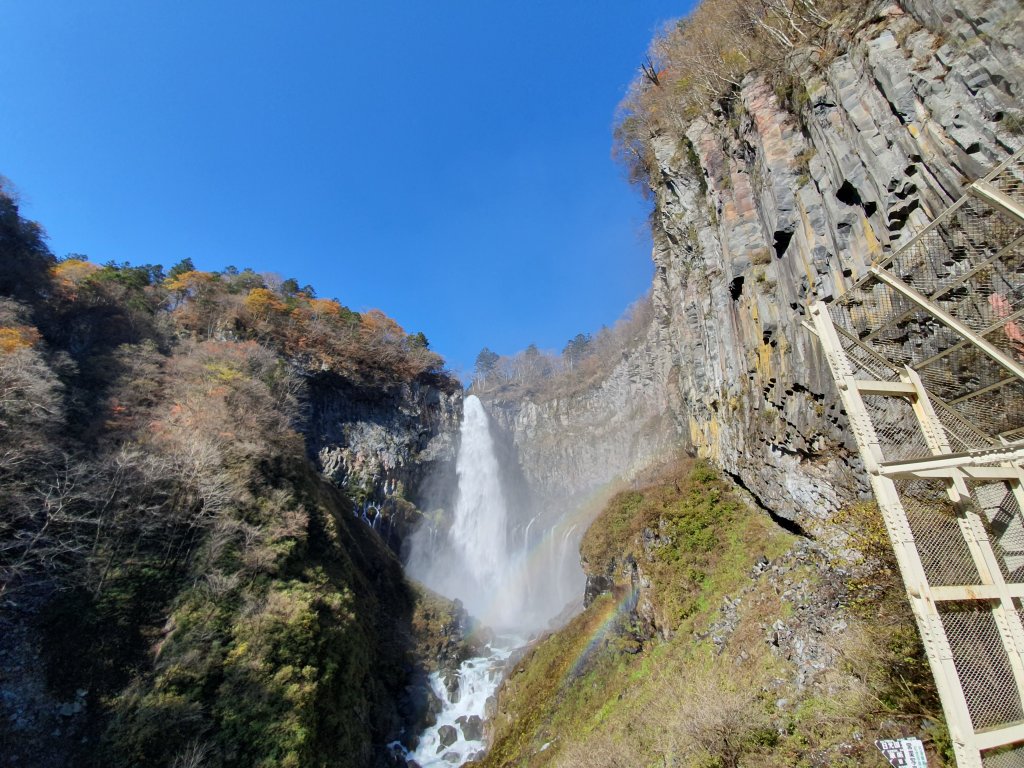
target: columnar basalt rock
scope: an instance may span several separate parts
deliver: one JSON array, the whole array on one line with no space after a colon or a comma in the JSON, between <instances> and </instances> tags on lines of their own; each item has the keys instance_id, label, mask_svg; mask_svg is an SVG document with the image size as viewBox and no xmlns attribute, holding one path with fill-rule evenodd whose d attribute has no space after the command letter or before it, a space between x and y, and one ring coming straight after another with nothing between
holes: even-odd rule
<instances>
[{"instance_id":1,"label":"columnar basalt rock","mask_svg":"<svg viewBox=\"0 0 1024 768\"><path fill-rule=\"evenodd\" d=\"M380 509L387 518L388 531L396 535L388 542L398 549L405 534L418 521L415 508L428 512L433 505L443 504L454 490L455 461L462 407L462 392L456 381L438 377L438 381L404 383L388 388L360 386L336 376L324 374L315 377L309 382L308 415L305 431L308 449L323 474L355 499Z\"/></svg>"},{"instance_id":2,"label":"columnar basalt rock","mask_svg":"<svg viewBox=\"0 0 1024 768\"><path fill-rule=\"evenodd\" d=\"M652 328L642 349L622 360L600 384L584 392L541 402L510 400L492 400L487 405L500 441L511 442L531 490L541 501L551 503L581 498L616 476L640 469L653 459L671 452L677 430L661 420L673 412L673 394L668 390L671 355L669 347L659 336L657 328Z\"/></svg>"},{"instance_id":3,"label":"columnar basalt rock","mask_svg":"<svg viewBox=\"0 0 1024 768\"><path fill-rule=\"evenodd\" d=\"M549 494L576 495L634 471L678 446L713 459L768 507L813 532L823 530L832 511L869 492L855 450L844 433L845 418L815 338L802 324L809 299L831 300L864 274L868 266L905 242L963 193L965 187L1024 143L1024 115L1019 101L1024 84L1024 12L1015 1L969 2L906 0L901 4L877 4L855 32L836 30L830 46L792 53L787 87L755 72L746 78L730 103L692 121L684 131L650 139L658 169L651 180L654 196L654 320L645 341L632 350L604 381L584 393L549 401L491 402L489 406L518 449L526 478Z\"/></svg>"}]
</instances>

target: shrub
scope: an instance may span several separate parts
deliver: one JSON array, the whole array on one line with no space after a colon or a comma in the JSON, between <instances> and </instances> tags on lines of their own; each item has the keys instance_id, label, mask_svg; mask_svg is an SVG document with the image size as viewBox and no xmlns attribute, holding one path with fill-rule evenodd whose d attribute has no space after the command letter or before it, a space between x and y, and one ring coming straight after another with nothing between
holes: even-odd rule
<instances>
[{"instance_id":1,"label":"shrub","mask_svg":"<svg viewBox=\"0 0 1024 768\"><path fill-rule=\"evenodd\" d=\"M620 105L615 127L613 154L626 166L630 179L648 188L657 181L658 174L650 139L661 134L680 135L697 116L707 113L715 104L731 102L747 73L758 71L774 82L781 104L797 114L808 103L801 79L788 71L787 55L797 47L820 44L829 28L831 15L849 6L836 0L761 0L753 3L742 0L705 0L688 16L669 25L650 45L649 66L634 80Z\"/></svg>"}]
</instances>

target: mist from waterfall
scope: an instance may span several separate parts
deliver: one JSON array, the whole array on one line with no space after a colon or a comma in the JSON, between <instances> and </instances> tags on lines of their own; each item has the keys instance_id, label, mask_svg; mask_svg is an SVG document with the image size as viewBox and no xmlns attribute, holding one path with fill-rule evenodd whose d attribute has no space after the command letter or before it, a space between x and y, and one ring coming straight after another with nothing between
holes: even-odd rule
<instances>
[{"instance_id":1,"label":"mist from waterfall","mask_svg":"<svg viewBox=\"0 0 1024 768\"><path fill-rule=\"evenodd\" d=\"M559 514L570 510L537 510L511 502L508 490L503 485L511 474L500 465L489 417L478 397L471 395L465 399L456 470L458 484L453 511L447 519L424 525L413 538L407 570L410 575L446 597L460 600L474 618L497 630L519 633L543 629L571 603L581 601L585 582L577 554L582 528Z\"/></svg>"}]
</instances>

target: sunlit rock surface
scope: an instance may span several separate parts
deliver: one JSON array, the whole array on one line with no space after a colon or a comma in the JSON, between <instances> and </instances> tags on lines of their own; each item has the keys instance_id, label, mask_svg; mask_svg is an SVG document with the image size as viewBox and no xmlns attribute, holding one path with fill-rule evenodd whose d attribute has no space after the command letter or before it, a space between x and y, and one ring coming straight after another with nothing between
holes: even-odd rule
<instances>
[{"instance_id":1,"label":"sunlit rock surface","mask_svg":"<svg viewBox=\"0 0 1024 768\"><path fill-rule=\"evenodd\" d=\"M835 509L868 492L854 447L844 435L845 419L817 341L801 324L808 300L834 298L864 273L867 265L908 240L979 177L1021 145L1022 9L1014 0L987 3L910 0L882 7L863 27L847 53L822 61L819 53L807 54L792 93L778 93L757 76L746 79L734 114L711 113L693 122L684 135L661 135L652 141L662 176L655 181L653 320L645 342L629 353L601 383L578 395L545 401L492 400L487 406L519 453L524 474L536 492L556 497L578 497L617 476L628 476L678 445L713 459L773 511L815 532Z\"/></svg>"}]
</instances>

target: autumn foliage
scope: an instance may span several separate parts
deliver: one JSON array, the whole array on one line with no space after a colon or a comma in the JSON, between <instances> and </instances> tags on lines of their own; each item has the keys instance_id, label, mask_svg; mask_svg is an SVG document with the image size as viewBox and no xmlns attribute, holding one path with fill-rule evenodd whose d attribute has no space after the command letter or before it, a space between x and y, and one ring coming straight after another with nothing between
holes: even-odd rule
<instances>
[{"instance_id":1,"label":"autumn foliage","mask_svg":"<svg viewBox=\"0 0 1024 768\"><path fill-rule=\"evenodd\" d=\"M43 655L38 662L64 701L88 692L88 739L67 728L68 765L134 767L333 766L341 756L362 755L366 765L391 737L397 697L406 684L411 597L396 559L374 533L351 514L352 501L318 474L301 433L309 380L326 373L372 389L430 376L431 383L457 388L421 333L409 334L380 310L357 313L292 281L231 267L217 273L197 270L188 258L165 273L161 265L95 264L78 255L57 261L45 246L41 228L20 218L16 202L0 187L0 652L10 648L8 628L18 621ZM0 737L4 758L31 765L41 739L55 737L26 731L13 739Z\"/></svg>"},{"instance_id":2,"label":"autumn foliage","mask_svg":"<svg viewBox=\"0 0 1024 768\"><path fill-rule=\"evenodd\" d=\"M26 326L15 326L13 327L0 327L0 353L9 354L21 349L27 349L36 345L40 339L39 333L34 327Z\"/></svg>"},{"instance_id":3,"label":"autumn foliage","mask_svg":"<svg viewBox=\"0 0 1024 768\"><path fill-rule=\"evenodd\" d=\"M191 270L164 280L161 287L167 292L173 318L181 331L196 339L248 339L257 341L290 357L311 371L330 370L352 379L382 383L409 380L421 375L441 372L443 359L416 342L392 319L377 309L357 314L334 299L321 299L303 291L292 292L250 272L235 275Z\"/></svg>"},{"instance_id":4,"label":"autumn foliage","mask_svg":"<svg viewBox=\"0 0 1024 768\"><path fill-rule=\"evenodd\" d=\"M79 285L101 268L95 264L79 258L69 258L55 264L51 270L55 284L63 294L73 296Z\"/></svg>"},{"instance_id":5,"label":"autumn foliage","mask_svg":"<svg viewBox=\"0 0 1024 768\"><path fill-rule=\"evenodd\" d=\"M15 275L17 280L0 279L0 501L7 515L0 521L0 596L37 578L55 585L63 573L86 569L91 589L100 589L112 565L124 558L123 545L136 550L152 531L158 538L182 523L190 541L214 513L243 491L226 481L226 467L265 459L269 455L305 455L296 427L301 415L301 392L308 377L328 372L361 385L388 386L426 376L450 388L459 385L443 372L443 359L430 350L422 333L409 334L379 309L358 313L293 281L230 267L221 272L197 271L189 258L165 273L161 265L95 264L76 254L59 261L46 249L41 227L19 217L17 202L0 188L0 276ZM161 565L173 569L188 560L190 546L185 543ZM107 485L119 490L97 511Z\"/></svg>"},{"instance_id":6,"label":"autumn foliage","mask_svg":"<svg viewBox=\"0 0 1024 768\"><path fill-rule=\"evenodd\" d=\"M770 79L778 90L792 87L792 68L798 64L793 52L810 51L817 61L834 54L841 41L830 34L836 27L833 22L838 13L851 12L864 1L842 2L835 0L703 0L690 15L672 22L652 41L646 64L642 66L620 106L615 132L614 154L625 165L632 181L648 185L658 171L650 139L660 135L681 136L688 125L701 114L728 107L746 76L755 72Z\"/></svg>"}]
</instances>

